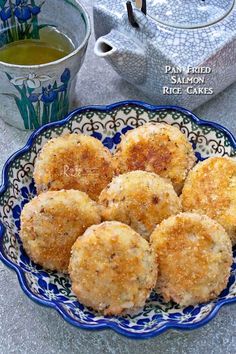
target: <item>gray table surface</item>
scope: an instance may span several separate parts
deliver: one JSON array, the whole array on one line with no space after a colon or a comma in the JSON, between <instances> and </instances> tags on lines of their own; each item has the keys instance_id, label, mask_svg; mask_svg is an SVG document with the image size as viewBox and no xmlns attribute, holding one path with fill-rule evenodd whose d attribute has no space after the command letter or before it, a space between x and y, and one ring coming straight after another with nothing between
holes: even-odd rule
<instances>
[{"instance_id":1,"label":"gray table surface","mask_svg":"<svg viewBox=\"0 0 236 354\"><path fill-rule=\"evenodd\" d=\"M96 332L80 330L69 325L53 310L38 306L26 297L22 292L15 274L0 263L0 353L77 353L81 354L104 353L141 353L145 354L158 353L236 353L236 305L227 306L222 309L214 320L202 328L191 332L168 332L156 338L143 341L133 341L108 330ZM78 77L76 106L92 104L107 104L117 101L128 99L136 99L150 101L123 80L101 59L97 59L93 53L94 37L92 33L85 62ZM236 134L236 83L215 98L195 111L200 117L223 124ZM8 156L24 145L29 134L9 126L0 120L0 168L4 163ZM92 8L88 6L90 13Z\"/></svg>"}]
</instances>

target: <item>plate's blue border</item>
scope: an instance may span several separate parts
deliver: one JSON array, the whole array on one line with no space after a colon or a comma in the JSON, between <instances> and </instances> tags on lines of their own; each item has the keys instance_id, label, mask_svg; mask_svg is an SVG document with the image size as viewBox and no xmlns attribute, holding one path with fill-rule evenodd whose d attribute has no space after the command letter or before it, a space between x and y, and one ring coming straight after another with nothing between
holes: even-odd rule
<instances>
[{"instance_id":1,"label":"plate's blue border","mask_svg":"<svg viewBox=\"0 0 236 354\"><path fill-rule=\"evenodd\" d=\"M2 242L5 231L4 226L0 220L0 258L4 264L15 271L18 277L20 285L27 296L38 304L56 309L61 316L69 323L79 328L91 330L114 329L116 332L129 338L138 339L145 339L157 336L169 329L182 330L189 330L196 329L206 324L215 317L222 306L228 304L236 302L236 297L231 299L226 299L219 301L208 315L202 320L196 323L192 324L164 323L162 326L147 333L133 333L128 330L120 328L118 324L103 320L97 320L98 324L88 325L80 323L69 316L60 305L53 301L49 301L41 299L36 296L28 289L26 279L23 270L7 259L4 255ZM69 114L61 121L50 123L38 129L32 133L24 147L12 155L6 162L2 171L2 183L0 189L0 196L5 193L9 183L8 176L9 168L14 160L19 157L30 149L35 139L44 131L51 127L58 127L62 126L74 117L75 115L83 113L89 110L104 112L108 112L126 105L137 106L152 111L156 111L169 110L183 113L198 125L206 125L222 131L228 138L232 146L236 149L236 140L232 133L228 129L217 123L201 119L188 110L177 106L155 106L144 102L128 100L115 103L110 105L102 106L95 105L82 107L75 110Z\"/></svg>"}]
</instances>

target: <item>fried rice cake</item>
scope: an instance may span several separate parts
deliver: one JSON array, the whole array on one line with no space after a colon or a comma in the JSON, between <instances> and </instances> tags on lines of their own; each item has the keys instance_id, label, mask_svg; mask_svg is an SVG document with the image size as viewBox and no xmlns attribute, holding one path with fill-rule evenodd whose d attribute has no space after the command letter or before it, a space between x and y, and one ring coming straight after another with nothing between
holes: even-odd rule
<instances>
[{"instance_id":1,"label":"fried rice cake","mask_svg":"<svg viewBox=\"0 0 236 354\"><path fill-rule=\"evenodd\" d=\"M25 205L21 214L21 227L20 236L23 242L23 246L26 252L33 261L46 269L55 270L63 272L68 272L68 268L72 246L78 237L83 234L87 227L101 222L100 210L99 206L84 193L77 190L64 190L60 191L49 191L41 194L33 199Z\"/></svg>"},{"instance_id":2,"label":"fried rice cake","mask_svg":"<svg viewBox=\"0 0 236 354\"><path fill-rule=\"evenodd\" d=\"M98 311L106 315L122 315L126 313L136 311L144 306L146 300L149 296L151 291L155 285L157 277L157 265L155 256L152 252L149 243L127 225L114 221L112 221L89 227L86 231L83 236L77 239L72 249L72 254L69 267L69 272L72 282L72 289L81 303Z\"/></svg>"},{"instance_id":3,"label":"fried rice cake","mask_svg":"<svg viewBox=\"0 0 236 354\"><path fill-rule=\"evenodd\" d=\"M234 246L236 243L236 160L228 157L211 157L204 161L197 164L189 174L184 186L182 196L182 202L184 211L191 211L207 215L221 224L229 235Z\"/></svg>"},{"instance_id":4,"label":"fried rice cake","mask_svg":"<svg viewBox=\"0 0 236 354\"><path fill-rule=\"evenodd\" d=\"M158 223L172 215L177 214L182 211L180 200L173 188L172 184L154 173L143 171L132 171L125 174L114 177L112 181L101 193L99 199L99 203L102 207L102 220L116 220L124 223L128 225L141 235L148 240L150 235Z\"/></svg>"},{"instance_id":5,"label":"fried rice cake","mask_svg":"<svg viewBox=\"0 0 236 354\"><path fill-rule=\"evenodd\" d=\"M69 134L49 140L44 146L40 154L37 158L34 171L34 177L38 193L50 190L73 189L77 189L86 193L93 199L96 200L102 190L111 180L113 176L112 156L108 149L104 147L100 141L92 137L81 134Z\"/></svg>"},{"instance_id":6,"label":"fried rice cake","mask_svg":"<svg viewBox=\"0 0 236 354\"><path fill-rule=\"evenodd\" d=\"M118 146L113 158L116 174L122 174L129 171L138 170L144 170L149 172L153 172L171 181L178 195L181 192L183 185L189 171L194 165L196 160L192 146L183 133L177 127L162 123L148 123L133 130L130 130L127 134L123 136L121 142Z\"/></svg>"},{"instance_id":7,"label":"fried rice cake","mask_svg":"<svg viewBox=\"0 0 236 354\"><path fill-rule=\"evenodd\" d=\"M209 301L216 298L226 286L230 273L230 267L232 263L232 246L231 241L228 235L220 224L206 216L193 213L183 213L169 218L158 225L151 236L151 245L157 256L158 261L159 273L156 286L157 292L163 296L165 302L172 300L182 306L187 306Z\"/></svg>"}]
</instances>

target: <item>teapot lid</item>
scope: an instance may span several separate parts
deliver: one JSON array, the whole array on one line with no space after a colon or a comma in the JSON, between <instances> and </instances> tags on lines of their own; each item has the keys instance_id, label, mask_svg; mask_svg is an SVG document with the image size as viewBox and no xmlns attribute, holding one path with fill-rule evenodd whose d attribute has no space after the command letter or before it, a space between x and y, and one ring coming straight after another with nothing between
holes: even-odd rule
<instances>
[{"instance_id":1,"label":"teapot lid","mask_svg":"<svg viewBox=\"0 0 236 354\"><path fill-rule=\"evenodd\" d=\"M181 28L195 28L208 26L221 20L228 15L233 8L236 0L147 0L147 12L149 16L161 23L169 26Z\"/></svg>"}]
</instances>

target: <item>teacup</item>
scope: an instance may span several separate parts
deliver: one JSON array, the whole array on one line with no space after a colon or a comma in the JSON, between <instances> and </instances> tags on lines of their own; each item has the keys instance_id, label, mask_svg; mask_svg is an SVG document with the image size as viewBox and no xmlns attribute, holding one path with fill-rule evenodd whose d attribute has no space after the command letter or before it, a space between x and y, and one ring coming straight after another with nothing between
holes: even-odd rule
<instances>
[{"instance_id":1,"label":"teacup","mask_svg":"<svg viewBox=\"0 0 236 354\"><path fill-rule=\"evenodd\" d=\"M89 16L83 6L74 0L0 0L0 47L12 42L14 40L30 38L40 38L40 33L45 26L53 26L70 38L74 45L75 50L63 58L46 64L25 66L11 64L0 61L0 117L9 124L21 129L28 130L33 130L47 123L61 119L68 113L71 108L76 76L82 65L91 31ZM14 32L14 36L12 36L11 29L11 23L15 23Z\"/></svg>"}]
</instances>

